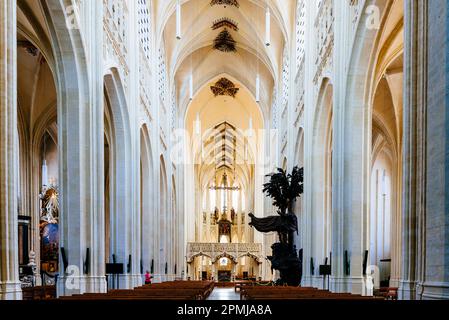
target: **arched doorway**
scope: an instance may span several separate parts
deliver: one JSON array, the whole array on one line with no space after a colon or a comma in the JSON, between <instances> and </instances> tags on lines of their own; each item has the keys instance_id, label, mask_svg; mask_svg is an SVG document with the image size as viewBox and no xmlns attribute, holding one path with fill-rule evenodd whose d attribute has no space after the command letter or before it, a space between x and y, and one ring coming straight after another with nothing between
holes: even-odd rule
<instances>
[{"instance_id":1,"label":"arched doorway","mask_svg":"<svg viewBox=\"0 0 449 320\"><path fill-rule=\"evenodd\" d=\"M17 90L18 140L19 152L17 156L18 166L17 177L19 182L18 189L18 251L19 275L23 287L31 285L30 279L34 279L34 284L56 285L56 274L60 272L59 257L59 245L60 239L59 225L60 221L59 208L60 193L59 182L59 146L57 99L55 68L50 48L45 45L45 39L32 37L25 28L19 28L17 32ZM21 6L18 15L21 24L26 24L32 27L36 27L36 21L32 22L32 15L41 13L22 12Z\"/></svg>"},{"instance_id":2,"label":"arched doorway","mask_svg":"<svg viewBox=\"0 0 449 320\"><path fill-rule=\"evenodd\" d=\"M134 212L132 200L132 178L130 125L124 90L118 70L112 68L104 78L104 123L105 135L104 148L105 170L105 201L109 201L105 206L105 225L109 226L105 236L105 254L109 253L105 258L105 262L120 263L124 266L120 281L120 288L129 288L138 285L141 281L139 274L140 268L140 250L134 244L136 238L140 240L140 231L137 227L132 216Z\"/></svg>"},{"instance_id":3,"label":"arched doorway","mask_svg":"<svg viewBox=\"0 0 449 320\"><path fill-rule=\"evenodd\" d=\"M215 273L214 278L219 282L228 282L236 280L238 260L233 256L225 252L215 257L212 261L212 265L214 266ZM240 278L244 276L241 274Z\"/></svg>"}]
</instances>

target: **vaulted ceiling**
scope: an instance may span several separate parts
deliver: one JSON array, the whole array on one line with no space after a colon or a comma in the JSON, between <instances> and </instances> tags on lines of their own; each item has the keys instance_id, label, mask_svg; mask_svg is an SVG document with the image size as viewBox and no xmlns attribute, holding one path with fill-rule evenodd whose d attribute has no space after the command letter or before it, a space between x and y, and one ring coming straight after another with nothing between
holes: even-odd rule
<instances>
[{"instance_id":1,"label":"vaulted ceiling","mask_svg":"<svg viewBox=\"0 0 449 320\"><path fill-rule=\"evenodd\" d=\"M155 1L157 15L156 24L160 34L157 41L163 41L167 60L167 68L174 79L181 111L185 112L186 108L189 103L189 77L193 74L193 82L194 92L198 93L204 85L220 74L227 74L236 79L255 96L257 74L260 74L261 84L261 92L260 107L266 113L271 103L271 96L274 85L282 74L282 57L285 44L290 35L290 27L294 18L294 0L238 0L239 7L231 5L212 5L210 0L181 0L181 39L176 38L176 0L169 1ZM225 28L236 42L236 52L223 52L213 48L214 40ZM271 42L269 46L265 46L265 31L266 11L267 5L270 9L271 17ZM228 19L238 25L238 30L224 26L216 29L212 28L215 22L224 18Z\"/></svg>"}]
</instances>

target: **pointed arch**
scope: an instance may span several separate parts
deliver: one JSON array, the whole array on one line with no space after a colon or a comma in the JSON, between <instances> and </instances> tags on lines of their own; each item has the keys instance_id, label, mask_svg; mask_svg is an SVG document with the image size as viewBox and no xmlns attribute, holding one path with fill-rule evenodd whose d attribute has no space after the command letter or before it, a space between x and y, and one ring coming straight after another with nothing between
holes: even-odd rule
<instances>
[{"instance_id":1,"label":"pointed arch","mask_svg":"<svg viewBox=\"0 0 449 320\"><path fill-rule=\"evenodd\" d=\"M159 219L158 223L159 227L159 239L160 260L158 264L160 268L160 274L165 268L165 264L168 263L168 258L170 254L168 251L168 242L170 241L168 233L170 220L169 219L168 192L167 168L166 165L164 155L161 154L159 158L160 163L159 172L159 211L158 209Z\"/></svg>"},{"instance_id":2,"label":"pointed arch","mask_svg":"<svg viewBox=\"0 0 449 320\"><path fill-rule=\"evenodd\" d=\"M319 92L316 111L312 129L312 142L311 167L309 172L313 172L313 180L309 182L311 186L311 195L310 211L307 213L310 224L304 227L315 229L315 234L309 233L310 240L306 242L310 243L311 247L307 248L318 263L324 262L324 258L329 257L331 251L332 205L332 176L333 172L332 168L333 134L333 86L329 78L324 78L321 85Z\"/></svg>"},{"instance_id":3,"label":"pointed arch","mask_svg":"<svg viewBox=\"0 0 449 320\"><path fill-rule=\"evenodd\" d=\"M118 262L128 264L130 256L132 252L132 244L134 232L140 232L133 229L132 217L133 211L132 200L132 178L131 137L128 107L126 102L124 89L117 69L112 69L104 77L104 90L105 104L104 109L105 133L109 146L109 186L110 234L110 254L115 256ZM123 285L129 288L132 284L127 279Z\"/></svg>"},{"instance_id":4,"label":"pointed arch","mask_svg":"<svg viewBox=\"0 0 449 320\"><path fill-rule=\"evenodd\" d=\"M153 184L154 180L154 174L153 153L148 126L144 123L140 130L140 202L140 208L141 212L140 216L141 230L141 255L142 265L145 270L150 270L151 263L155 257L156 249L157 251L155 240L156 231L155 224L156 220L155 214L157 209L154 200L155 189Z\"/></svg>"}]
</instances>

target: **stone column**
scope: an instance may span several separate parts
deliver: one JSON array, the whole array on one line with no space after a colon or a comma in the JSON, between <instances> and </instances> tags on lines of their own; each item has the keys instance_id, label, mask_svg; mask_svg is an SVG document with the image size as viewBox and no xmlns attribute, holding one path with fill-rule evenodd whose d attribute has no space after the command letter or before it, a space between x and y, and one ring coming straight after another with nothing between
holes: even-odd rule
<instances>
[{"instance_id":1,"label":"stone column","mask_svg":"<svg viewBox=\"0 0 449 320\"><path fill-rule=\"evenodd\" d=\"M68 264L64 270L62 254L60 258L60 276L57 283L57 296L91 292L106 292L105 269L104 169L104 118L103 94L104 90L102 61L103 19L102 1L80 2L81 25L68 26L65 14L66 9L60 1L48 0L41 2L51 34L57 69L58 121L59 182L60 194L60 247L64 249ZM83 32L85 37L80 36Z\"/></svg>"},{"instance_id":2,"label":"stone column","mask_svg":"<svg viewBox=\"0 0 449 320\"><path fill-rule=\"evenodd\" d=\"M419 32L424 32L424 43L427 43L427 52L428 60L424 55L424 61L427 65L426 75L427 79L427 90L425 94L426 109L424 114L425 124L425 140L425 158L422 164L425 168L426 178L419 181L425 185L425 215L419 217L418 224L422 239L418 238L418 256L425 259L424 263L418 264L420 273L420 282L417 288L417 299L449 299L449 177L449 41L449 4L446 0L425 1L423 11L420 7L418 14L427 13L426 22ZM419 67L422 61L417 61Z\"/></svg>"},{"instance_id":3,"label":"stone column","mask_svg":"<svg viewBox=\"0 0 449 320\"><path fill-rule=\"evenodd\" d=\"M130 252L132 256L132 264L129 276L131 287L141 286L143 277L141 273L141 232L140 205L139 193L140 185L140 143L139 139L140 135L140 130L139 126L135 126L130 132L131 138L132 161L133 165L132 173L131 194L132 198L131 223L132 232ZM130 102L128 106L131 121L138 124L140 120L140 107L133 108L129 106L135 105L140 106L140 76L139 74L140 70L139 66L140 62L140 36L138 30L138 12L137 1L128 1L128 24L129 34L127 48L128 46L128 62L130 70L128 98ZM170 184L170 180L167 182Z\"/></svg>"},{"instance_id":4,"label":"stone column","mask_svg":"<svg viewBox=\"0 0 449 320\"><path fill-rule=\"evenodd\" d=\"M356 294L369 294L367 285L369 278L364 275L363 265L365 250L369 250L369 201L371 166L371 117L372 109L371 105L373 88L371 81L375 67L372 58L377 48L376 44L380 38L380 29L368 28L370 16L361 12L356 25L352 26L350 8L346 6L336 6L335 15L334 74L337 75L334 80L333 157L332 232L332 267L331 290L338 292L350 292ZM389 1L366 1L363 11L369 3L375 3L380 12L380 16L384 16L388 9ZM352 35L354 40L350 55L348 55L347 40L351 41ZM349 274L345 270L345 254L346 250L348 254Z\"/></svg>"},{"instance_id":5,"label":"stone column","mask_svg":"<svg viewBox=\"0 0 449 320\"><path fill-rule=\"evenodd\" d=\"M416 285L420 268L419 261L421 260L418 251L420 234L418 225L422 223L420 219L424 214L423 192L425 191L424 180L425 170L423 166L425 150L424 148L425 140L424 122L425 108L426 57L426 30L425 25L427 4L423 1L414 0L405 2L405 24L404 73L404 123L403 176L402 243L402 271L399 294L401 299L414 299L416 295Z\"/></svg>"},{"instance_id":6,"label":"stone column","mask_svg":"<svg viewBox=\"0 0 449 320\"><path fill-rule=\"evenodd\" d=\"M0 3L0 299L10 300L22 298L19 277L18 254L18 199L18 180L16 166L18 165L17 123L17 49L16 0L5 0Z\"/></svg>"},{"instance_id":7,"label":"stone column","mask_svg":"<svg viewBox=\"0 0 449 320\"><path fill-rule=\"evenodd\" d=\"M211 205L210 204L210 191L207 187L206 192L206 207L204 211L205 211L207 215L206 218L206 224L207 228L206 237L205 241L208 242L215 241L215 239L211 239L210 233L211 227L210 229L211 223L210 216L211 218L210 209ZM202 200L201 202L203 202Z\"/></svg>"}]
</instances>

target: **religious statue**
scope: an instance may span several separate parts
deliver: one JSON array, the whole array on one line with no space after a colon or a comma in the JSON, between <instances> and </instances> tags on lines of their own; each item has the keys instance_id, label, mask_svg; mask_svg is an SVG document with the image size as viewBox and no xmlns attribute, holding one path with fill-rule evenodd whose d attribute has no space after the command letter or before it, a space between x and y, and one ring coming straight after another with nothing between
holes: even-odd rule
<instances>
[{"instance_id":1,"label":"religious statue","mask_svg":"<svg viewBox=\"0 0 449 320\"><path fill-rule=\"evenodd\" d=\"M235 223L236 213L233 207L231 210L231 219L232 223Z\"/></svg>"},{"instance_id":2,"label":"religious statue","mask_svg":"<svg viewBox=\"0 0 449 320\"><path fill-rule=\"evenodd\" d=\"M217 223L219 219L219 211L217 207L215 207L214 214L215 223Z\"/></svg>"},{"instance_id":3,"label":"religious statue","mask_svg":"<svg viewBox=\"0 0 449 320\"><path fill-rule=\"evenodd\" d=\"M300 284L302 276L300 261L294 243L294 232L298 233L298 225L297 218L293 210L296 199L303 193L303 169L295 167L291 174L287 174L283 169L278 169L278 172L270 175L270 182L264 184L263 192L273 199L273 205L278 208L278 216L272 216L264 218L257 218L251 212L249 215L251 219L249 225L254 227L257 231L265 233L272 232L277 232L279 236L279 243L275 243L272 247L273 255L267 258L272 262L272 268L280 272L280 279L278 284L282 285L297 286Z\"/></svg>"},{"instance_id":4,"label":"religious statue","mask_svg":"<svg viewBox=\"0 0 449 320\"><path fill-rule=\"evenodd\" d=\"M56 188L52 186L50 187L44 186L42 191L39 196L41 201L41 208L40 223L39 227L40 231L40 265L41 263L40 269L45 272L50 273L57 273L59 256L59 209L58 192Z\"/></svg>"},{"instance_id":5,"label":"religious statue","mask_svg":"<svg viewBox=\"0 0 449 320\"><path fill-rule=\"evenodd\" d=\"M32 267L33 268L37 267L36 266L36 253L34 251L30 251L29 254L29 261L28 266Z\"/></svg>"},{"instance_id":6,"label":"religious statue","mask_svg":"<svg viewBox=\"0 0 449 320\"><path fill-rule=\"evenodd\" d=\"M54 224L58 223L59 211L58 194L55 188L45 188L40 195L40 199L42 204L41 207L41 215L40 219L42 224Z\"/></svg>"},{"instance_id":7,"label":"religious statue","mask_svg":"<svg viewBox=\"0 0 449 320\"><path fill-rule=\"evenodd\" d=\"M30 251L29 254L29 262L26 267L22 267L21 269L20 276L19 274L22 289L27 288L34 287L36 283L37 271L36 259L36 255L34 251Z\"/></svg>"}]
</instances>

